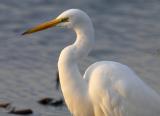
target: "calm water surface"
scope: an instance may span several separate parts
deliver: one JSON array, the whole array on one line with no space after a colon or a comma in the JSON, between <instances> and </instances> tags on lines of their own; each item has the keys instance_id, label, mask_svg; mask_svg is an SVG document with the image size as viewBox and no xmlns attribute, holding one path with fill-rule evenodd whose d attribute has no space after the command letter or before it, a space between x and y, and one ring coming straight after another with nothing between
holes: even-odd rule
<instances>
[{"instance_id":1,"label":"calm water surface","mask_svg":"<svg viewBox=\"0 0 160 116\"><path fill-rule=\"evenodd\" d=\"M61 107L57 108L51 107L43 107L36 103L36 101L45 96L52 97L59 100L62 96L56 89L55 84L55 74L57 70L57 62L60 51L66 46L70 44L74 41L75 35L72 30L56 28L33 34L34 35L23 37L19 35L26 29L34 25L53 18L63 11L70 8L78 8L84 10L92 19L96 33L96 44L94 49L80 66L83 73L87 66L95 61L104 60L113 60L127 65L133 69L145 82L159 93L160 93L160 23L160 0L120 0L95 0L65 0L67 1L56 0L0 0L0 101L10 101L14 106L22 108L32 108L35 112L32 116L68 116L70 115L66 107ZM6 113L6 110L0 109L0 116L9 116L11 115Z\"/></svg>"}]
</instances>

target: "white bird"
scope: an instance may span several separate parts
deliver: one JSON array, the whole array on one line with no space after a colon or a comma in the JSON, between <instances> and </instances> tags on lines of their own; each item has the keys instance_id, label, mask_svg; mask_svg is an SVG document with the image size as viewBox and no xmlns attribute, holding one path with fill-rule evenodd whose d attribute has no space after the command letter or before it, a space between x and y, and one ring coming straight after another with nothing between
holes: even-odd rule
<instances>
[{"instance_id":1,"label":"white bird","mask_svg":"<svg viewBox=\"0 0 160 116\"><path fill-rule=\"evenodd\" d=\"M58 25L70 28L74 30L77 35L76 41L72 44L63 49L60 55L58 63L58 67L60 76L60 82L65 101L70 112L75 116L160 116L160 96L152 89L141 80L130 68L125 65L116 62L110 61L103 61L97 62L88 67L88 68L85 72L84 76L82 76L79 70L78 66L78 62L80 62L82 58L87 56L90 51L95 44L94 29L91 20L88 15L84 12L80 10L76 9L70 9L65 11L56 18L52 20L41 24L30 29L23 33L23 35L28 34L42 30L51 27Z\"/></svg>"}]
</instances>

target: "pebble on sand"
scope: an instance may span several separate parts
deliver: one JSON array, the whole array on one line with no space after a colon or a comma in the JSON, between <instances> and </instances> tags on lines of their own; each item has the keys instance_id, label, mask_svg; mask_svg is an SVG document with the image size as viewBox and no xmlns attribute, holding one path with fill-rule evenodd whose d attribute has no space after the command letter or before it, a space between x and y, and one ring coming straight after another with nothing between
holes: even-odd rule
<instances>
[{"instance_id":1,"label":"pebble on sand","mask_svg":"<svg viewBox=\"0 0 160 116\"><path fill-rule=\"evenodd\" d=\"M63 99L57 100L56 100L52 98L47 97L40 99L38 102L39 104L44 105L48 105L56 107L64 105L64 103Z\"/></svg>"},{"instance_id":2,"label":"pebble on sand","mask_svg":"<svg viewBox=\"0 0 160 116\"><path fill-rule=\"evenodd\" d=\"M10 110L12 111L7 112L11 114L24 115L28 115L33 113L34 112L30 109L16 109L15 107Z\"/></svg>"},{"instance_id":3,"label":"pebble on sand","mask_svg":"<svg viewBox=\"0 0 160 116\"><path fill-rule=\"evenodd\" d=\"M6 108L11 104L9 102L0 102L0 108Z\"/></svg>"}]
</instances>

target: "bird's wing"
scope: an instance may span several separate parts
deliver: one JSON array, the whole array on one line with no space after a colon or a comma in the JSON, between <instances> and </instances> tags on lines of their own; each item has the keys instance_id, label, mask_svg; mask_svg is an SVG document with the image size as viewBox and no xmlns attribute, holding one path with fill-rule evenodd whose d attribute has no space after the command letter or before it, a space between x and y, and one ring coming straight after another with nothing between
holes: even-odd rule
<instances>
[{"instance_id":1,"label":"bird's wing","mask_svg":"<svg viewBox=\"0 0 160 116\"><path fill-rule=\"evenodd\" d=\"M128 101L126 100L126 96L124 95L120 92L118 91L121 91L123 88L123 92L127 93L126 92L128 91L124 89L126 88L124 83L122 82L123 83L119 82L116 82L117 84L120 83L122 84L120 85L113 84L108 86L103 93L103 95L101 97L101 102L100 100L99 105L103 113L107 116L127 116L128 111L127 113ZM114 86L118 86L116 87ZM118 87L119 86L119 89Z\"/></svg>"},{"instance_id":2,"label":"bird's wing","mask_svg":"<svg viewBox=\"0 0 160 116\"><path fill-rule=\"evenodd\" d=\"M108 61L101 61L103 62L98 62L92 65L87 69L85 73L84 78L88 83L88 89L89 95L93 104L94 107L95 105L95 111L102 112L101 116L103 115L108 116L149 116L152 114L156 114L153 116L157 116L157 112L160 113L160 96L152 89L145 84L133 71L126 66L122 64L114 62Z\"/></svg>"},{"instance_id":3,"label":"bird's wing","mask_svg":"<svg viewBox=\"0 0 160 116\"><path fill-rule=\"evenodd\" d=\"M94 110L95 111L96 111L98 115L113 116L158 116L156 115L160 113L160 97L154 90L149 87L139 78L137 76L133 71L126 66L122 64L114 62L108 61L104 61L102 62L98 62L90 66L86 71L84 77L84 79L86 79L88 83L89 95L93 104Z\"/></svg>"},{"instance_id":4,"label":"bird's wing","mask_svg":"<svg viewBox=\"0 0 160 116\"><path fill-rule=\"evenodd\" d=\"M126 113L125 108L127 107L127 103L125 100L125 94L129 94L127 93L129 90L127 88L128 85L126 81L121 80L121 77L119 76L120 78L115 77L116 75L114 70L116 70L117 66L119 66L120 65L114 62L108 62L104 61L106 62L98 62L90 66L86 71L84 75L84 79L87 80L89 87L89 94L93 103L93 105L94 103L96 108L93 109L99 109L99 111L96 110L98 115L115 116L122 116Z\"/></svg>"}]
</instances>

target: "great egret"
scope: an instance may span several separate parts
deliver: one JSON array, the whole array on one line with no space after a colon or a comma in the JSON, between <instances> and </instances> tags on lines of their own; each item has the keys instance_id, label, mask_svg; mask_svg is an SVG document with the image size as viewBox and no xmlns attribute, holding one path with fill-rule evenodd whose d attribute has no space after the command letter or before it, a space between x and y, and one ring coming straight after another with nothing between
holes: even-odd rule
<instances>
[{"instance_id":1,"label":"great egret","mask_svg":"<svg viewBox=\"0 0 160 116\"><path fill-rule=\"evenodd\" d=\"M94 35L94 29L91 21L88 15L84 12L80 10L76 9L70 9L65 11L56 18L52 20L41 24L30 29L23 33L23 35L28 34L42 30L51 27L58 25L70 28L74 30L77 35L76 41L71 45L63 49L60 55L58 63L58 67L60 76L60 82L65 101L70 112L75 116L156 116L160 115L160 96L152 89L145 84L131 69L124 65L116 62L110 61L103 61L97 62L88 67L88 68L85 72L84 76L81 75L78 66L78 62L84 57L86 57L91 50L94 45L95 40Z\"/></svg>"}]
</instances>

